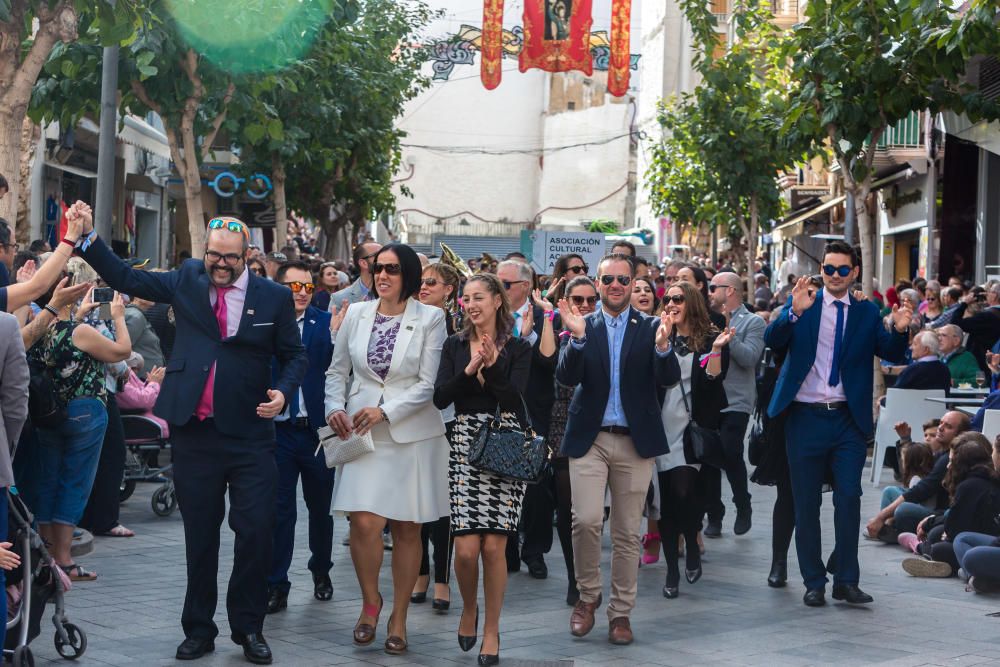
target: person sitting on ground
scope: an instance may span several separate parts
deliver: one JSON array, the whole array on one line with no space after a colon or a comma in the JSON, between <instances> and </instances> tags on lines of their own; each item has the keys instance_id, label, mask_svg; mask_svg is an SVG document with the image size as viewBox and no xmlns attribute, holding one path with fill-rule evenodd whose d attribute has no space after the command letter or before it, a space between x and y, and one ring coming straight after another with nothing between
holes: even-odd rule
<instances>
[{"instance_id":1,"label":"person sitting on ground","mask_svg":"<svg viewBox=\"0 0 1000 667\"><path fill-rule=\"evenodd\" d=\"M939 346L938 336L933 331L921 331L913 337L910 346L912 362L903 367L894 385L898 389L933 390L938 389L946 391L951 387L952 376L949 372L949 367L938 358ZM884 407L886 398L882 397L881 403Z\"/></svg>"},{"instance_id":2,"label":"person sitting on ground","mask_svg":"<svg viewBox=\"0 0 1000 667\"><path fill-rule=\"evenodd\" d=\"M931 472L921 479L918 483L880 511L876 516L870 519L866 527L866 533L869 538L895 543L899 534L905 532L916 532L917 523L937 509L947 509L949 502L947 491L941 486L948 467L948 452L953 440L960 434L969 430L970 422L969 416L963 412L949 411L942 418L938 427L936 439L930 443L934 451L935 461ZM924 504L934 499L934 507L930 508ZM886 530L887 523L891 523L891 529Z\"/></svg>"},{"instance_id":3,"label":"person sitting on ground","mask_svg":"<svg viewBox=\"0 0 1000 667\"><path fill-rule=\"evenodd\" d=\"M902 567L908 574L918 577L947 577L956 574L960 567L950 538L964 532L973 532L992 535L1000 535L1000 525L995 521L1000 509L1000 477L992 459L993 447L982 434L970 432L956 438L951 451L949 468L943 482L951 499L950 509L943 513L936 513L921 520L916 533L901 533L898 542L921 557L904 559Z\"/></svg>"},{"instance_id":4,"label":"person sitting on ground","mask_svg":"<svg viewBox=\"0 0 1000 667\"><path fill-rule=\"evenodd\" d=\"M909 489L914 487L924 477L931 472L934 462L934 451L929 443L935 436L938 420L933 420L924 424L925 442L916 443L912 442L903 443L903 437L897 444L897 448L900 452L900 477L901 485L885 487L882 492L880 504L880 509L884 509ZM897 434L905 429L907 442L909 439L909 426L901 422L896 425Z\"/></svg>"},{"instance_id":5,"label":"person sitting on ground","mask_svg":"<svg viewBox=\"0 0 1000 667\"><path fill-rule=\"evenodd\" d=\"M976 359L962 344L964 335L961 329L952 323L939 328L937 333L941 360L947 365L952 383L956 386L973 385L976 381L977 373L982 372Z\"/></svg>"}]
</instances>

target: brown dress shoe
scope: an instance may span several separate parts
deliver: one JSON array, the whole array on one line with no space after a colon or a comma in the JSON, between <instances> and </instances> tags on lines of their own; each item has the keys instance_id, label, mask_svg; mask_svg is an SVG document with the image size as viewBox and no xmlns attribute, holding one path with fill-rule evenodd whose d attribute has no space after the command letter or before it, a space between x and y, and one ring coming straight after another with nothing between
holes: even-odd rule
<instances>
[{"instance_id":1,"label":"brown dress shoe","mask_svg":"<svg viewBox=\"0 0 1000 667\"><path fill-rule=\"evenodd\" d=\"M629 617L618 617L610 620L608 638L610 643L616 645L627 645L632 643L634 638L630 625Z\"/></svg>"},{"instance_id":2,"label":"brown dress shoe","mask_svg":"<svg viewBox=\"0 0 1000 667\"><path fill-rule=\"evenodd\" d=\"M602 594L599 594L597 599L593 602L584 602L582 599L577 602L571 615L570 623L571 635L578 637L582 637L586 635L593 629L595 622L594 614L596 610L602 603Z\"/></svg>"}]
</instances>

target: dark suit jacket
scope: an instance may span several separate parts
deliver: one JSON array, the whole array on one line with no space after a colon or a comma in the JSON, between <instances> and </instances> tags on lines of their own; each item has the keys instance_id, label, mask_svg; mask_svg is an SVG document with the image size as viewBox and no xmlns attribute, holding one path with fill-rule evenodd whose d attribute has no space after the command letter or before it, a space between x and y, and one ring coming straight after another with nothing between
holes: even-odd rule
<instances>
[{"instance_id":1,"label":"dark suit jacket","mask_svg":"<svg viewBox=\"0 0 1000 667\"><path fill-rule=\"evenodd\" d=\"M302 341L308 360L308 365L301 386L310 427L315 430L325 425L325 387L326 373L331 363L334 345L329 330L331 317L330 313L313 306L308 306L304 314ZM275 359L272 364L272 382L276 384L281 374L281 367ZM287 401L291 400L291 396L286 396Z\"/></svg>"},{"instance_id":2,"label":"dark suit jacket","mask_svg":"<svg viewBox=\"0 0 1000 667\"><path fill-rule=\"evenodd\" d=\"M540 347L542 340L544 320L544 310L538 306L533 306L534 330L538 338L533 346L531 367L528 386L530 389L524 397L534 429L540 436L547 437L549 432L552 409L555 400L554 373L558 358L556 354L547 358L540 354ZM557 314L553 321L553 333L554 337L561 329L561 320ZM558 353L558 339L556 345Z\"/></svg>"},{"instance_id":3,"label":"dark suit jacket","mask_svg":"<svg viewBox=\"0 0 1000 667\"><path fill-rule=\"evenodd\" d=\"M917 361L907 366L900 374L893 388L906 389L929 390L939 389L949 392L951 385L951 376L947 365L939 360L921 362Z\"/></svg>"},{"instance_id":4,"label":"dark suit jacket","mask_svg":"<svg viewBox=\"0 0 1000 667\"><path fill-rule=\"evenodd\" d=\"M660 319L647 316L631 307L621 349L620 371L620 389L622 405L637 453L644 458L650 458L669 452L661 414L661 407L657 391L659 387L675 384L680 379L680 368L673 352L660 356L655 349L655 337ZM602 309L586 317L586 342L581 350L571 343L562 347L555 377L563 385L576 388L569 407L568 422L560 454L575 458L583 457L593 444L601 427L610 394L610 359L608 338Z\"/></svg>"},{"instance_id":5,"label":"dark suit jacket","mask_svg":"<svg viewBox=\"0 0 1000 667\"><path fill-rule=\"evenodd\" d=\"M173 306L176 324L176 341L153 413L174 425L183 425L191 419L199 402L212 362L216 363L214 407L214 420L217 431L228 436L252 440L274 440L273 420L257 417L256 405L268 401L267 390L273 387L281 391L287 400L298 387L306 371L307 361L296 323L291 293L287 287L250 274L245 304L237 335L222 340L209 297L209 279L202 260L189 259L178 269L164 274L132 270L98 238L83 254L84 258L110 286L121 292ZM271 357L276 357L283 367L275 384L271 383Z\"/></svg>"},{"instance_id":6,"label":"dark suit jacket","mask_svg":"<svg viewBox=\"0 0 1000 667\"><path fill-rule=\"evenodd\" d=\"M870 301L858 301L851 296L843 342L840 373L850 412L857 426L866 437L873 433L873 360L875 356L894 363L900 363L904 360L909 333L898 333L893 326L891 333L885 329L878 307ZM775 351L787 353L768 411L769 417L775 417L792 403L803 382L814 364L823 305L823 289L817 292L814 304L793 323L790 318L791 310L791 297L779 316L768 327L765 333L765 343Z\"/></svg>"}]
</instances>

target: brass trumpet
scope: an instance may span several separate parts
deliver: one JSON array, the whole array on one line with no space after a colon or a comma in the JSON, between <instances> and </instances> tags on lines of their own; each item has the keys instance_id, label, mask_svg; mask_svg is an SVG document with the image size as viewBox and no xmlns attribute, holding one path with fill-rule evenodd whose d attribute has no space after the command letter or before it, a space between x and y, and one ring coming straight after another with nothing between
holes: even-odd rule
<instances>
[{"instance_id":1,"label":"brass trumpet","mask_svg":"<svg viewBox=\"0 0 1000 667\"><path fill-rule=\"evenodd\" d=\"M473 272L467 263L450 248L444 243L440 241L440 246L442 251L441 262L451 266L464 278L472 278Z\"/></svg>"}]
</instances>

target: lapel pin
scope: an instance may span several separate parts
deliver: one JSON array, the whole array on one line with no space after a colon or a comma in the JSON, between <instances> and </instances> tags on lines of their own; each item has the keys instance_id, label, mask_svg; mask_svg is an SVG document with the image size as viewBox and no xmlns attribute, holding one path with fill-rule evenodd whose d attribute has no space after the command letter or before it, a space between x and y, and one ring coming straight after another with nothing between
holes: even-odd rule
<instances>
[{"instance_id":1,"label":"lapel pin","mask_svg":"<svg viewBox=\"0 0 1000 667\"><path fill-rule=\"evenodd\" d=\"M411 331L413 330L413 326L409 325L405 328L409 331Z\"/></svg>"},{"instance_id":2,"label":"lapel pin","mask_svg":"<svg viewBox=\"0 0 1000 667\"><path fill-rule=\"evenodd\" d=\"M632 319L629 321L633 324L637 324L637 320L636 319Z\"/></svg>"},{"instance_id":3,"label":"lapel pin","mask_svg":"<svg viewBox=\"0 0 1000 667\"><path fill-rule=\"evenodd\" d=\"M314 319L310 319L309 322L311 324L315 324L315 320Z\"/></svg>"},{"instance_id":4,"label":"lapel pin","mask_svg":"<svg viewBox=\"0 0 1000 667\"><path fill-rule=\"evenodd\" d=\"M255 313L256 312L252 309L248 309L246 312L247 315L254 315Z\"/></svg>"}]
</instances>

